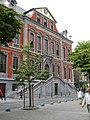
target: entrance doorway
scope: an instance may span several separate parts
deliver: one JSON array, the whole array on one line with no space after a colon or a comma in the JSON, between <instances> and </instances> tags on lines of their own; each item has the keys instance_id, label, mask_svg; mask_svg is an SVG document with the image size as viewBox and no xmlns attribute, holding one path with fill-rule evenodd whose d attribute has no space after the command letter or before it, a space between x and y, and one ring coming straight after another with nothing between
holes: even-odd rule
<instances>
[{"instance_id":1,"label":"entrance doorway","mask_svg":"<svg viewBox=\"0 0 90 120\"><path fill-rule=\"evenodd\" d=\"M58 95L58 83L55 83L55 95Z\"/></svg>"}]
</instances>

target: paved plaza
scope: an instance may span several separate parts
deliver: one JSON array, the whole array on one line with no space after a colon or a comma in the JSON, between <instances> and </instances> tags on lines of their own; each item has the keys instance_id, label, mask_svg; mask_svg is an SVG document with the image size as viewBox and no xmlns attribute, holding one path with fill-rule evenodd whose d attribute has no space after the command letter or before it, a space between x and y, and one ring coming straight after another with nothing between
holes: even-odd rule
<instances>
[{"instance_id":1,"label":"paved plaza","mask_svg":"<svg viewBox=\"0 0 90 120\"><path fill-rule=\"evenodd\" d=\"M0 113L0 120L88 120L88 115L86 107L82 108L79 104L79 101L78 100L74 100L74 101L63 102L59 103L58 102L53 104L54 105L48 104L47 104L44 106L37 106L40 108L36 110L22 110L21 108L12 110L10 112L2 111Z\"/></svg>"}]
</instances>

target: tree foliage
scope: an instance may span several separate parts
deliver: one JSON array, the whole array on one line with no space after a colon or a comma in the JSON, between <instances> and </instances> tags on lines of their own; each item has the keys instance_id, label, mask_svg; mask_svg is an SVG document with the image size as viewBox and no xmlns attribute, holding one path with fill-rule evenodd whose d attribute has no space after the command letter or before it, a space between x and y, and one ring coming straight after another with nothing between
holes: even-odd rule
<instances>
[{"instance_id":1,"label":"tree foliage","mask_svg":"<svg viewBox=\"0 0 90 120\"><path fill-rule=\"evenodd\" d=\"M16 77L15 79L19 81L20 84L24 84L25 81L27 81L29 88L29 107L33 106L30 104L32 104L31 100L32 102L31 95L32 94L31 91L32 91L31 88L31 82L35 79L47 79L48 75L47 77L48 73L46 71L42 72L39 70L40 62L41 60L39 55L34 55L34 54L30 52L30 44L28 43L27 45L22 48L23 60L21 60L20 65L20 69L18 70L19 69L15 69L14 68L13 73L18 75Z\"/></svg>"},{"instance_id":2,"label":"tree foliage","mask_svg":"<svg viewBox=\"0 0 90 120\"><path fill-rule=\"evenodd\" d=\"M19 34L19 29L21 28L21 24L20 20L18 20L15 18L20 16L20 15L16 13L13 9L7 8L4 6L0 4L0 44L3 45L8 46L9 41L10 42L13 42L14 37L15 39L16 34Z\"/></svg>"},{"instance_id":3,"label":"tree foliage","mask_svg":"<svg viewBox=\"0 0 90 120\"><path fill-rule=\"evenodd\" d=\"M73 62L74 68L78 68L76 67L80 68L81 72L83 72L88 75L90 75L90 41L86 41L86 43L84 40L83 42L79 42L74 51L74 52L71 53L71 61Z\"/></svg>"}]
</instances>

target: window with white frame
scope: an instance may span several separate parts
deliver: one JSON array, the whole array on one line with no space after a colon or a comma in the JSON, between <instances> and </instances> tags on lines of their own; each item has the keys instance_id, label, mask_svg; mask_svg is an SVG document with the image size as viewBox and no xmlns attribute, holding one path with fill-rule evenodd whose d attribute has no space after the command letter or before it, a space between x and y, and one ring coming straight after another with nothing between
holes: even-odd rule
<instances>
[{"instance_id":1,"label":"window with white frame","mask_svg":"<svg viewBox=\"0 0 90 120\"><path fill-rule=\"evenodd\" d=\"M5 55L0 55L0 72L6 73L6 60L7 56Z\"/></svg>"},{"instance_id":2,"label":"window with white frame","mask_svg":"<svg viewBox=\"0 0 90 120\"><path fill-rule=\"evenodd\" d=\"M19 58L17 56L13 56L13 67L14 69L18 69L19 67Z\"/></svg>"},{"instance_id":3,"label":"window with white frame","mask_svg":"<svg viewBox=\"0 0 90 120\"><path fill-rule=\"evenodd\" d=\"M71 72L69 71L71 71L69 67L68 70L68 79L72 78L71 77L70 74Z\"/></svg>"},{"instance_id":4,"label":"window with white frame","mask_svg":"<svg viewBox=\"0 0 90 120\"><path fill-rule=\"evenodd\" d=\"M40 23L41 22L41 18L40 14L37 14L37 22Z\"/></svg>"},{"instance_id":5,"label":"window with white frame","mask_svg":"<svg viewBox=\"0 0 90 120\"><path fill-rule=\"evenodd\" d=\"M63 49L63 59L66 60L66 50L64 46Z\"/></svg>"},{"instance_id":6,"label":"window with white frame","mask_svg":"<svg viewBox=\"0 0 90 120\"><path fill-rule=\"evenodd\" d=\"M19 47L20 45L20 34L17 34L14 39L14 47Z\"/></svg>"},{"instance_id":7,"label":"window with white frame","mask_svg":"<svg viewBox=\"0 0 90 120\"><path fill-rule=\"evenodd\" d=\"M45 54L48 54L48 36L45 36Z\"/></svg>"},{"instance_id":8,"label":"window with white frame","mask_svg":"<svg viewBox=\"0 0 90 120\"><path fill-rule=\"evenodd\" d=\"M54 55L54 42L51 42L51 54Z\"/></svg>"},{"instance_id":9,"label":"window with white frame","mask_svg":"<svg viewBox=\"0 0 90 120\"><path fill-rule=\"evenodd\" d=\"M50 22L50 29L53 30L53 22Z\"/></svg>"},{"instance_id":10,"label":"window with white frame","mask_svg":"<svg viewBox=\"0 0 90 120\"><path fill-rule=\"evenodd\" d=\"M61 66L57 65L57 76L60 76L60 67Z\"/></svg>"},{"instance_id":11,"label":"window with white frame","mask_svg":"<svg viewBox=\"0 0 90 120\"><path fill-rule=\"evenodd\" d=\"M59 44L56 44L56 55L59 59Z\"/></svg>"},{"instance_id":12,"label":"window with white frame","mask_svg":"<svg viewBox=\"0 0 90 120\"><path fill-rule=\"evenodd\" d=\"M44 18L44 26L47 27L47 20L48 19Z\"/></svg>"},{"instance_id":13,"label":"window with white frame","mask_svg":"<svg viewBox=\"0 0 90 120\"><path fill-rule=\"evenodd\" d=\"M52 68L52 73L54 77L55 75L55 65L53 63Z\"/></svg>"},{"instance_id":14,"label":"window with white frame","mask_svg":"<svg viewBox=\"0 0 90 120\"><path fill-rule=\"evenodd\" d=\"M70 48L68 48L68 61L70 61Z\"/></svg>"},{"instance_id":15,"label":"window with white frame","mask_svg":"<svg viewBox=\"0 0 90 120\"><path fill-rule=\"evenodd\" d=\"M64 65L63 70L63 76L65 80L66 78L66 67Z\"/></svg>"},{"instance_id":16,"label":"window with white frame","mask_svg":"<svg viewBox=\"0 0 90 120\"><path fill-rule=\"evenodd\" d=\"M38 71L41 72L41 66L42 68L41 63L42 62L40 62L38 67Z\"/></svg>"},{"instance_id":17,"label":"window with white frame","mask_svg":"<svg viewBox=\"0 0 90 120\"><path fill-rule=\"evenodd\" d=\"M33 51L34 51L34 32L30 31L30 50Z\"/></svg>"},{"instance_id":18,"label":"window with white frame","mask_svg":"<svg viewBox=\"0 0 90 120\"><path fill-rule=\"evenodd\" d=\"M40 54L41 52L41 38L42 40L41 34L37 34L37 49Z\"/></svg>"}]
</instances>

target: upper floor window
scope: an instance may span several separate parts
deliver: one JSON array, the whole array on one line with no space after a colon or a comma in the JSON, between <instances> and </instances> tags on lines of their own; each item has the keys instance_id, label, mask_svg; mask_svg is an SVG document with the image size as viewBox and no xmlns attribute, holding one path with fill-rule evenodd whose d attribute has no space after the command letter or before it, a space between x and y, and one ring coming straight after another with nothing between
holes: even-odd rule
<instances>
[{"instance_id":1,"label":"upper floor window","mask_svg":"<svg viewBox=\"0 0 90 120\"><path fill-rule=\"evenodd\" d=\"M70 62L70 47L68 50L68 59Z\"/></svg>"},{"instance_id":2,"label":"upper floor window","mask_svg":"<svg viewBox=\"0 0 90 120\"><path fill-rule=\"evenodd\" d=\"M47 27L47 20L48 19L44 18L44 26Z\"/></svg>"},{"instance_id":3,"label":"upper floor window","mask_svg":"<svg viewBox=\"0 0 90 120\"><path fill-rule=\"evenodd\" d=\"M58 58L59 56L59 44L56 44L56 54Z\"/></svg>"},{"instance_id":4,"label":"upper floor window","mask_svg":"<svg viewBox=\"0 0 90 120\"><path fill-rule=\"evenodd\" d=\"M60 67L61 66L57 65L57 76L60 76Z\"/></svg>"},{"instance_id":5,"label":"upper floor window","mask_svg":"<svg viewBox=\"0 0 90 120\"><path fill-rule=\"evenodd\" d=\"M2 72L6 73L6 57L8 56L4 55L0 55L0 72Z\"/></svg>"},{"instance_id":6,"label":"upper floor window","mask_svg":"<svg viewBox=\"0 0 90 120\"><path fill-rule=\"evenodd\" d=\"M17 56L13 56L13 67L14 69L18 69L19 58Z\"/></svg>"},{"instance_id":7,"label":"upper floor window","mask_svg":"<svg viewBox=\"0 0 90 120\"><path fill-rule=\"evenodd\" d=\"M55 75L55 65L52 65L52 73L54 77Z\"/></svg>"},{"instance_id":8,"label":"upper floor window","mask_svg":"<svg viewBox=\"0 0 90 120\"><path fill-rule=\"evenodd\" d=\"M14 39L14 47L19 47L20 43L20 34L17 34Z\"/></svg>"},{"instance_id":9,"label":"upper floor window","mask_svg":"<svg viewBox=\"0 0 90 120\"><path fill-rule=\"evenodd\" d=\"M30 33L30 47L31 51L34 51L34 30L31 30Z\"/></svg>"},{"instance_id":10,"label":"upper floor window","mask_svg":"<svg viewBox=\"0 0 90 120\"><path fill-rule=\"evenodd\" d=\"M53 22L50 22L50 29L53 30Z\"/></svg>"},{"instance_id":11,"label":"upper floor window","mask_svg":"<svg viewBox=\"0 0 90 120\"><path fill-rule=\"evenodd\" d=\"M41 18L40 14L37 14L37 22L40 23L41 22Z\"/></svg>"},{"instance_id":12,"label":"upper floor window","mask_svg":"<svg viewBox=\"0 0 90 120\"><path fill-rule=\"evenodd\" d=\"M40 54L41 52L41 34L37 34L37 49Z\"/></svg>"},{"instance_id":13,"label":"upper floor window","mask_svg":"<svg viewBox=\"0 0 90 120\"><path fill-rule=\"evenodd\" d=\"M65 61L66 57L66 50L64 46L63 48L63 58Z\"/></svg>"},{"instance_id":14,"label":"upper floor window","mask_svg":"<svg viewBox=\"0 0 90 120\"><path fill-rule=\"evenodd\" d=\"M72 78L70 76L70 68L68 68L68 79Z\"/></svg>"},{"instance_id":15,"label":"upper floor window","mask_svg":"<svg viewBox=\"0 0 90 120\"><path fill-rule=\"evenodd\" d=\"M45 47L44 45L45 49L45 54L48 54L48 36L45 36Z\"/></svg>"},{"instance_id":16,"label":"upper floor window","mask_svg":"<svg viewBox=\"0 0 90 120\"><path fill-rule=\"evenodd\" d=\"M51 54L55 55L54 54L54 42L51 42Z\"/></svg>"}]
</instances>

